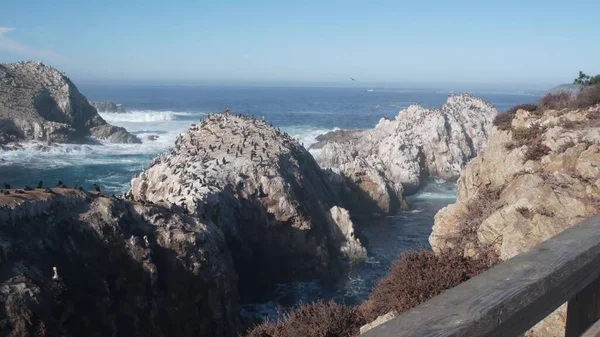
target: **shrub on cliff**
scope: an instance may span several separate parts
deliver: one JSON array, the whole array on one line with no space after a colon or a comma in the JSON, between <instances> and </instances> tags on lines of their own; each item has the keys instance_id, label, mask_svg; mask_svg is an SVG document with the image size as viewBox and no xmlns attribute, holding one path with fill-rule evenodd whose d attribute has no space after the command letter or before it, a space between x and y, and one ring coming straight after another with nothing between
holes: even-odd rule
<instances>
[{"instance_id":1,"label":"shrub on cliff","mask_svg":"<svg viewBox=\"0 0 600 337\"><path fill-rule=\"evenodd\" d=\"M362 325L371 322L379 316L395 310L399 313L405 312L450 288L454 287L488 269L498 262L496 255L487 251L479 250L476 258L465 257L461 254L447 251L441 254L436 254L431 251L421 251L405 253L401 255L391 267L388 275L381 279L367 301L357 307L328 302L318 301L311 304L302 304L288 314L273 322L265 322L249 330L248 337L290 337L294 336L313 337L346 337L357 336Z\"/></svg>"},{"instance_id":2,"label":"shrub on cliff","mask_svg":"<svg viewBox=\"0 0 600 337\"><path fill-rule=\"evenodd\" d=\"M600 84L597 84L584 88L581 90L573 101L573 106L576 108L583 108L591 106L596 104L600 104Z\"/></svg>"},{"instance_id":3,"label":"shrub on cliff","mask_svg":"<svg viewBox=\"0 0 600 337\"><path fill-rule=\"evenodd\" d=\"M332 301L326 302L320 300L310 304L301 304L288 314L284 315L276 322L265 322L255 327L248 333L247 337L295 337L299 336L312 337L348 337L357 336L361 326L367 323L358 313L357 307L339 304Z\"/></svg>"},{"instance_id":4,"label":"shrub on cliff","mask_svg":"<svg viewBox=\"0 0 600 337\"><path fill-rule=\"evenodd\" d=\"M557 93L549 93L544 96L539 100L537 105L541 108L540 109L546 110L550 109L557 110L566 108L570 106L573 99L573 95L568 92L559 92Z\"/></svg>"},{"instance_id":5,"label":"shrub on cliff","mask_svg":"<svg viewBox=\"0 0 600 337\"><path fill-rule=\"evenodd\" d=\"M399 313L405 312L422 303L440 294L445 290L452 288L464 282L486 270L498 262L496 256L492 253L480 251L477 258L464 257L462 252L453 252L449 251L439 254L429 251L417 251L403 254L392 266L387 276L381 279L367 301L360 306L360 310L365 320L370 322L379 316L395 310Z\"/></svg>"},{"instance_id":6,"label":"shrub on cliff","mask_svg":"<svg viewBox=\"0 0 600 337\"><path fill-rule=\"evenodd\" d=\"M520 104L514 106L510 108L505 112L496 116L493 121L493 125L499 129L505 131L511 129L511 124L518 110L522 109L530 112L534 112L538 110L538 106L535 104Z\"/></svg>"}]
</instances>

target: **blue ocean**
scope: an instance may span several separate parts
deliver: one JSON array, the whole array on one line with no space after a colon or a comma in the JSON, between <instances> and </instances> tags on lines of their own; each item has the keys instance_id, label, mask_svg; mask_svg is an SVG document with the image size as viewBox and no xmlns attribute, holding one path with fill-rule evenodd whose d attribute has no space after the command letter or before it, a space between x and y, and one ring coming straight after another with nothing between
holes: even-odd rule
<instances>
[{"instance_id":1,"label":"blue ocean","mask_svg":"<svg viewBox=\"0 0 600 337\"><path fill-rule=\"evenodd\" d=\"M61 144L46 152L35 151L32 145L27 145L21 150L0 152L0 182L6 182L16 187L35 185L42 179L48 186L59 180L70 186L78 184L90 190L95 182L107 193L123 193L128 189L131 178L146 167L152 158L170 147L178 135L209 113L221 112L227 107L234 113L248 113L271 122L302 142L308 148L317 135L336 129L360 129L371 128L383 117L394 118L403 108L416 103L429 107L439 107L452 92L448 90L415 89L284 87L136 86L80 85L79 90L90 100L106 100L122 104L131 113L123 114L100 113L112 125L122 126L142 139L142 144L126 144L83 145ZM434 215L441 208L455 200L455 183L433 179L421 192L409 198L414 210L363 224L360 231L367 246L369 257L366 262L353 266L337 280L319 280L276 285L261 301L242 304L243 313L252 316L268 316L281 307L286 308L300 301L309 301L317 298L334 299L348 303L358 303L365 299L379 278L386 274L389 266L399 253L406 250L427 248ZM506 92L474 89L467 92L491 102L501 112L514 105L536 101L540 97L534 92ZM159 136L156 140L148 140L149 135Z\"/></svg>"}]
</instances>

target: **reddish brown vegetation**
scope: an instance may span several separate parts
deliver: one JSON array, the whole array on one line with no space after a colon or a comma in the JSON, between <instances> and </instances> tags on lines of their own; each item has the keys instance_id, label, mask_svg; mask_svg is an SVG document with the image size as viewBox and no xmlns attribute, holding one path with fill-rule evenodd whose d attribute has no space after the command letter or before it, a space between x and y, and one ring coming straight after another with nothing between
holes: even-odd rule
<instances>
[{"instance_id":1,"label":"reddish brown vegetation","mask_svg":"<svg viewBox=\"0 0 600 337\"><path fill-rule=\"evenodd\" d=\"M481 251L477 259L465 257L458 253L448 252L438 255L430 251L417 251L403 254L392 266L387 276L380 280L377 287L373 290L368 300L358 307L320 301L310 304L302 304L288 314L283 316L277 321L263 323L250 330L248 337L290 337L294 336L319 337L346 337L357 336L362 325L372 321L379 316L395 310L399 313L405 312L450 288L454 287L488 269L499 261L494 254Z\"/></svg>"},{"instance_id":2,"label":"reddish brown vegetation","mask_svg":"<svg viewBox=\"0 0 600 337\"><path fill-rule=\"evenodd\" d=\"M534 143L530 145L525 153L525 157L523 158L527 161L528 160L532 160L536 161L540 159L544 156L550 153L551 149L547 146L543 144L540 142L536 143Z\"/></svg>"},{"instance_id":3,"label":"reddish brown vegetation","mask_svg":"<svg viewBox=\"0 0 600 337\"><path fill-rule=\"evenodd\" d=\"M505 112L496 116L493 123L498 129L506 131L511 129L512 125L511 124L518 110L522 109L530 112L534 112L538 110L538 106L535 104L519 104L521 105L516 105L510 108Z\"/></svg>"},{"instance_id":4,"label":"reddish brown vegetation","mask_svg":"<svg viewBox=\"0 0 600 337\"><path fill-rule=\"evenodd\" d=\"M315 337L349 337L358 335L360 327L367 322L359 315L357 307L319 300L319 301L309 304L301 304L287 315L283 315L278 321L273 323L265 322L255 327L248 333L248 337L294 337L298 336Z\"/></svg>"},{"instance_id":5,"label":"reddish brown vegetation","mask_svg":"<svg viewBox=\"0 0 600 337\"><path fill-rule=\"evenodd\" d=\"M447 252L443 254L436 254L431 251L420 251L405 254L393 264L387 276L380 280L377 287L373 290L368 300L360 306L360 311L367 321L372 321L379 316L395 310L399 313L405 312L422 303L440 294L444 291L460 284L488 269L499 261L493 254L480 254L478 259L465 257L459 252Z\"/></svg>"}]
</instances>

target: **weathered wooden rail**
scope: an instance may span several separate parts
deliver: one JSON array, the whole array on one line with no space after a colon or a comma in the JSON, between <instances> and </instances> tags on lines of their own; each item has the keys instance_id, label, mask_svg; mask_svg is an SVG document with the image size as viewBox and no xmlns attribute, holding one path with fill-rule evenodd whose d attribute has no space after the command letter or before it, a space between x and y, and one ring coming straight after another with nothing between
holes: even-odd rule
<instances>
[{"instance_id":1,"label":"weathered wooden rail","mask_svg":"<svg viewBox=\"0 0 600 337\"><path fill-rule=\"evenodd\" d=\"M600 213L572 227L535 247L530 251L506 261L468 281L365 333L360 337L437 337L520 336L568 300L566 331L566 337L585 336L583 337L600 336L600 229Z\"/></svg>"}]
</instances>

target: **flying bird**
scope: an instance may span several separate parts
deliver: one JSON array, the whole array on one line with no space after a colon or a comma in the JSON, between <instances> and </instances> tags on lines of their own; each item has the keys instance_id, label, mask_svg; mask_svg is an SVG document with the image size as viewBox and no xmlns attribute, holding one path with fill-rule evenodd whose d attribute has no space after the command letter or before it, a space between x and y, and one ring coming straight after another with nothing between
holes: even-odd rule
<instances>
[{"instance_id":1,"label":"flying bird","mask_svg":"<svg viewBox=\"0 0 600 337\"><path fill-rule=\"evenodd\" d=\"M352 81L356 81L353 77L349 77Z\"/></svg>"}]
</instances>

